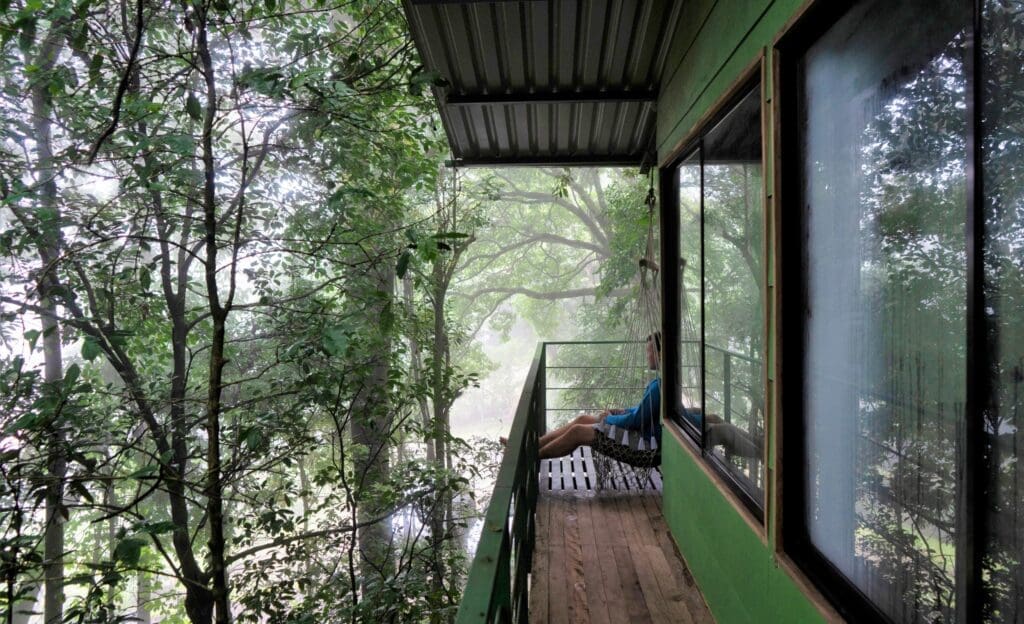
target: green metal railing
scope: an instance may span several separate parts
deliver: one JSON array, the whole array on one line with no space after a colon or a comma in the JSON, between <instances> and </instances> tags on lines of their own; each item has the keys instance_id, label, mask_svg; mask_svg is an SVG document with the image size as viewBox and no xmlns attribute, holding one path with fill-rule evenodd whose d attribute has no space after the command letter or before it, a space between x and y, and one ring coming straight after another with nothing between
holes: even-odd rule
<instances>
[{"instance_id":1,"label":"green metal railing","mask_svg":"<svg viewBox=\"0 0 1024 624\"><path fill-rule=\"evenodd\" d=\"M535 535L534 513L536 508L539 483L538 439L545 427L544 380L545 344L541 343L537 349L516 411L504 456L498 472L494 489L485 518L481 536L469 574L456 621L461 624L514 622L524 624L529 621L528 585Z\"/></svg>"}]
</instances>

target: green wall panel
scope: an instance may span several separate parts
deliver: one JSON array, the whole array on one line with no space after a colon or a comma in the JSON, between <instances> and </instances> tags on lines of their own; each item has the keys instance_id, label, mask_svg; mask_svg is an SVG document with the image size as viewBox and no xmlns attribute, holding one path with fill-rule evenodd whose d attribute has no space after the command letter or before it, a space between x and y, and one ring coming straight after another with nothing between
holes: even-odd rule
<instances>
[{"instance_id":1,"label":"green wall panel","mask_svg":"<svg viewBox=\"0 0 1024 624\"><path fill-rule=\"evenodd\" d=\"M785 571L776 564L771 547L765 544L673 436L666 435L663 449L664 505L666 519L677 543L718 622L725 624L749 622L823 622L822 616ZM767 51L780 31L805 0L684 0L683 15L669 51L658 104L657 136L659 156L664 159L762 51ZM773 146L769 136L766 179L772 180ZM772 442L769 438L770 462L774 460ZM769 423L775 415L768 411ZM774 379L773 368L767 372ZM771 509L765 516L774 517Z\"/></svg>"},{"instance_id":2,"label":"green wall panel","mask_svg":"<svg viewBox=\"0 0 1024 624\"><path fill-rule=\"evenodd\" d=\"M717 621L721 624L759 623L812 623L825 621L816 608L802 593L788 575L776 563L769 547L765 545L674 437L666 434L663 448L664 512L666 520L679 548Z\"/></svg>"},{"instance_id":3,"label":"green wall panel","mask_svg":"<svg viewBox=\"0 0 1024 624\"><path fill-rule=\"evenodd\" d=\"M700 118L734 82L740 74L774 38L801 5L803 0L697 0L685 3L680 27L674 37L666 65L665 77L658 103L657 136L659 157L664 157L691 129Z\"/></svg>"}]
</instances>

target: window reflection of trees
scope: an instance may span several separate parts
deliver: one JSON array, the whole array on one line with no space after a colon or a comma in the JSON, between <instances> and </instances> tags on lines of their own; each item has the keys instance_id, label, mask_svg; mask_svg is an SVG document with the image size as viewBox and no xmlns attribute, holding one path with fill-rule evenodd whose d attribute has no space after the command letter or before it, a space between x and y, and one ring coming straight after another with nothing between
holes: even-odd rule
<instances>
[{"instance_id":1,"label":"window reflection of trees","mask_svg":"<svg viewBox=\"0 0 1024 624\"><path fill-rule=\"evenodd\" d=\"M682 403L689 409L700 409L707 414L705 444L754 502L760 507L764 484L763 448L764 432L763 340L764 307L763 260L763 233L764 211L761 156L760 87L751 88L702 137L700 149L684 159L678 168L681 258L683 262L681 285L681 363ZM701 394L701 363L705 368ZM703 335L703 358L700 341Z\"/></svg>"},{"instance_id":2,"label":"window reflection of trees","mask_svg":"<svg viewBox=\"0 0 1024 624\"><path fill-rule=\"evenodd\" d=\"M763 327L764 311L762 249L763 224L762 171L759 147L747 154L726 154L736 162L719 162L705 166L705 262L706 280L705 313L707 349L705 353L707 409L741 431L725 438L730 441L713 450L746 485L758 495L763 489L763 469L760 448L764 440ZM758 118L757 113L742 126L758 143L760 139ZM759 94L756 90L751 96L756 99Z\"/></svg>"},{"instance_id":3,"label":"window reflection of trees","mask_svg":"<svg viewBox=\"0 0 1024 624\"><path fill-rule=\"evenodd\" d=\"M988 515L989 538L984 546L984 576L987 591L986 620L1009 622L1024 622L1024 435L1020 434L1024 419L1024 71L1024 1L997 1L983 3L981 136L984 201L983 205L985 241L984 264L984 296L991 359L992 401L985 413L985 424L990 444L987 450L993 478Z\"/></svg>"},{"instance_id":4,"label":"window reflection of trees","mask_svg":"<svg viewBox=\"0 0 1024 624\"><path fill-rule=\"evenodd\" d=\"M862 181L860 231L862 250L860 273L865 325L875 327L871 342L864 345L858 388L860 406L858 427L855 555L862 583L889 598L882 607L891 614L904 613L903 621L947 621L952 618L954 601L957 432L964 413L964 296L966 285L964 231L966 131L965 96L961 34L940 55L888 97L874 98L871 104L879 107L865 131L861 156Z\"/></svg>"}]
</instances>

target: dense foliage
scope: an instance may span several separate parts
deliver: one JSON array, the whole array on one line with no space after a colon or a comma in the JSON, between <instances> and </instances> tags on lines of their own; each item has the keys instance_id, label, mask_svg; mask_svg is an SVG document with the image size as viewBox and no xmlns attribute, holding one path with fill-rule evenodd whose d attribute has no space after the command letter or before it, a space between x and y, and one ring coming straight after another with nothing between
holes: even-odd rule
<instances>
[{"instance_id":1,"label":"dense foliage","mask_svg":"<svg viewBox=\"0 0 1024 624\"><path fill-rule=\"evenodd\" d=\"M449 506L479 462L465 465L466 447L419 414L422 401L448 400L471 379L453 372L445 358L432 385L410 383L409 337L419 331L427 311L403 305L395 290L401 254L422 231L410 226L430 217L442 148L425 89L437 78L419 69L398 2L106 2L0 2L2 78L0 164L2 284L2 501L3 603L13 622L37 608L48 621L354 621L447 619L458 592L458 519L437 509ZM450 251L439 247L447 231L424 233L440 252L424 261L441 263ZM428 278L407 298L417 302L433 291ZM443 449L442 458L424 451L424 442Z\"/></svg>"}]
</instances>

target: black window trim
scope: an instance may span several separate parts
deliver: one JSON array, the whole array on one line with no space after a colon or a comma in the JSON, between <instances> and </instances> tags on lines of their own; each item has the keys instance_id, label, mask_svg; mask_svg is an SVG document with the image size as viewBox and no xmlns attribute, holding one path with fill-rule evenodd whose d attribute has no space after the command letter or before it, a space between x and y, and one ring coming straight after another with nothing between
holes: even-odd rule
<instances>
[{"instance_id":1,"label":"black window trim","mask_svg":"<svg viewBox=\"0 0 1024 624\"><path fill-rule=\"evenodd\" d=\"M964 437L965 451L957 472L962 475L957 515L955 588L957 623L966 624L981 615L984 602L982 574L983 539L986 534L984 510L988 508L984 442L984 407L992 397L992 388L986 372L990 370L991 348L987 342L983 292L984 269L983 192L980 172L981 152L981 46L977 44L981 30L981 0L964 0L972 15L971 31L965 41L965 67L967 110L966 198L967 286L966 315L967 351ZM803 377L803 327L800 310L806 300L805 277L801 265L800 210L780 208L776 278L781 294L777 333L788 338L778 360L777 378L791 380L780 395L781 454L786 460L781 485L786 495L776 502L781 505L781 548L846 620L860 622L892 622L810 542L806 521L808 506L803 485L806 478L806 447L801 385ZM812 0L774 44L777 88L775 152L777 193L797 200L785 202L791 208L800 204L801 152L797 136L799 119L797 65L803 54L857 3L853 0Z\"/></svg>"}]
</instances>

